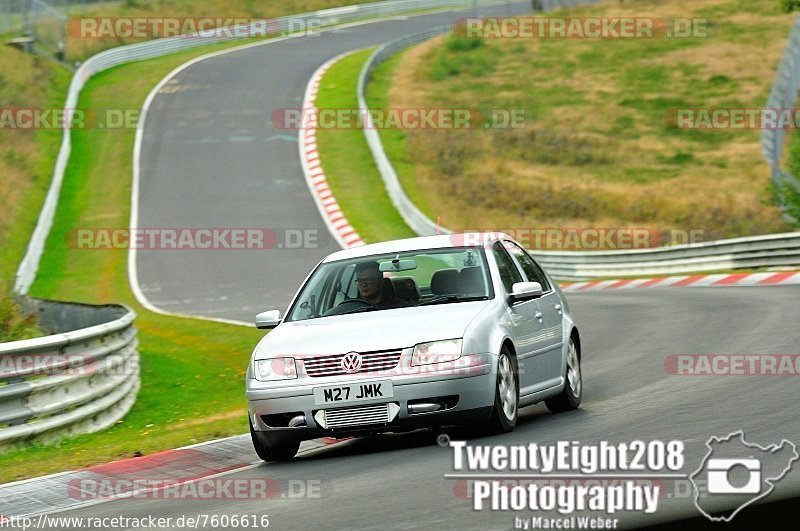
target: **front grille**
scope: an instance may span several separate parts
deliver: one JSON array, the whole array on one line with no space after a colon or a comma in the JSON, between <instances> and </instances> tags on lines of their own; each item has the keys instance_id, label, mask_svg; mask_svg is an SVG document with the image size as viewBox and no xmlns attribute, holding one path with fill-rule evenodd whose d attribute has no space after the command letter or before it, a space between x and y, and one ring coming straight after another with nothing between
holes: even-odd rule
<instances>
[{"instance_id":1,"label":"front grille","mask_svg":"<svg viewBox=\"0 0 800 531\"><path fill-rule=\"evenodd\" d=\"M350 374L356 374L354 373L346 373L341 366L341 361L345 354L338 354L305 359L303 361L306 372L310 377L320 377ZM374 352L360 353L362 360L362 367L356 373L361 373L390 370L396 367L399 361L401 354L401 350L389 350L387 351L378 351Z\"/></svg>"},{"instance_id":2,"label":"front grille","mask_svg":"<svg viewBox=\"0 0 800 531\"><path fill-rule=\"evenodd\" d=\"M388 404L375 405L329 410L324 410L325 419L325 423L328 429L363 426L373 424L383 424L391 421L389 408Z\"/></svg>"}]
</instances>

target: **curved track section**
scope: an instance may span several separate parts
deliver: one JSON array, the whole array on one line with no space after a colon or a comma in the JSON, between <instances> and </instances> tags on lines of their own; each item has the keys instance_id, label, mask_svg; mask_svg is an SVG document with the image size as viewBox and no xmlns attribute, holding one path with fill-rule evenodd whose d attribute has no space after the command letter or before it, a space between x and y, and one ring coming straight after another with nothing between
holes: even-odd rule
<instances>
[{"instance_id":1,"label":"curved track section","mask_svg":"<svg viewBox=\"0 0 800 531\"><path fill-rule=\"evenodd\" d=\"M303 37L291 38L224 54L191 64L163 84L149 105L140 148L137 216L139 229L162 228L264 228L277 234L276 248L265 250L138 250L135 278L143 295L154 306L164 311L250 322L255 313L270 308L285 308L301 280L321 258L339 248L318 212L306 184L298 154L297 132L275 128L270 121L275 110L300 108L308 80L323 62L341 53L380 44L410 33L449 24L474 12L464 10L357 25ZM529 12L529 2L480 10L479 15ZM293 238L300 230L314 236L314 242L296 249Z\"/></svg>"}]
</instances>

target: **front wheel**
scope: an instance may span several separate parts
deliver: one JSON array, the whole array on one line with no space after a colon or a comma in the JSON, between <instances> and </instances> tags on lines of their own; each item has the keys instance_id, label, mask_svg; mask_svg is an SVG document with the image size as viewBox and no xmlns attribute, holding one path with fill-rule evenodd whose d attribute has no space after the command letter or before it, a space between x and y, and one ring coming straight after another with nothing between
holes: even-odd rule
<instances>
[{"instance_id":1,"label":"front wheel","mask_svg":"<svg viewBox=\"0 0 800 531\"><path fill-rule=\"evenodd\" d=\"M250 422L250 432L253 445L258 457L267 462L276 461L288 461L294 458L299 449L300 441L284 444L266 445L259 439L255 432Z\"/></svg>"},{"instance_id":2,"label":"front wheel","mask_svg":"<svg viewBox=\"0 0 800 531\"><path fill-rule=\"evenodd\" d=\"M518 415L518 408L519 388L517 378L516 362L507 348L503 346L498 361L495 400L489 423L490 430L497 433L504 433L511 432L517 423Z\"/></svg>"},{"instance_id":3,"label":"front wheel","mask_svg":"<svg viewBox=\"0 0 800 531\"><path fill-rule=\"evenodd\" d=\"M582 376L580 364L580 359L575 345L573 339L570 339L568 347L566 373L566 380L563 391L557 396L544 402L551 412L557 413L569 411L577 409L581 402L582 390Z\"/></svg>"}]
</instances>

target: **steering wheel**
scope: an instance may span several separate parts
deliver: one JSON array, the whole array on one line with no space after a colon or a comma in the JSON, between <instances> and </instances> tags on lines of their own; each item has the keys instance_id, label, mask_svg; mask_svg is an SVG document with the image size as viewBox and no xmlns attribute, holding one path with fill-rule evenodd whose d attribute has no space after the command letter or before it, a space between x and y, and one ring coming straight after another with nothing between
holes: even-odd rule
<instances>
[{"instance_id":1,"label":"steering wheel","mask_svg":"<svg viewBox=\"0 0 800 531\"><path fill-rule=\"evenodd\" d=\"M375 304L374 304L367 300L362 298L353 298L349 299L345 299L336 306L339 307L348 304L355 303L359 303L366 306L375 307Z\"/></svg>"},{"instance_id":2,"label":"steering wheel","mask_svg":"<svg viewBox=\"0 0 800 531\"><path fill-rule=\"evenodd\" d=\"M345 299L334 307L324 313L324 316L338 315L339 314L354 310L358 307L354 305L351 309L347 307L355 304L356 305L377 309L377 308L373 303L361 298L353 298L349 299Z\"/></svg>"}]
</instances>

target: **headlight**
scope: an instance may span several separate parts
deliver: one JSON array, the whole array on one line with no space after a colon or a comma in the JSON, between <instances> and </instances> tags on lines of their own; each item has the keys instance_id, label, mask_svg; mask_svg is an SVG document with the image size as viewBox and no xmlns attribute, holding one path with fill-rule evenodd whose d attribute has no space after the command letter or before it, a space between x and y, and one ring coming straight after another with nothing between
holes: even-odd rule
<instances>
[{"instance_id":1,"label":"headlight","mask_svg":"<svg viewBox=\"0 0 800 531\"><path fill-rule=\"evenodd\" d=\"M255 360L255 376L258 381L269 381L295 379L297 378L297 371L295 358L288 357L286 358L278 358L259 360Z\"/></svg>"},{"instance_id":2,"label":"headlight","mask_svg":"<svg viewBox=\"0 0 800 531\"><path fill-rule=\"evenodd\" d=\"M433 364L451 361L458 359L461 355L462 343L462 339L453 339L417 344L413 349L411 365L424 365Z\"/></svg>"}]
</instances>

